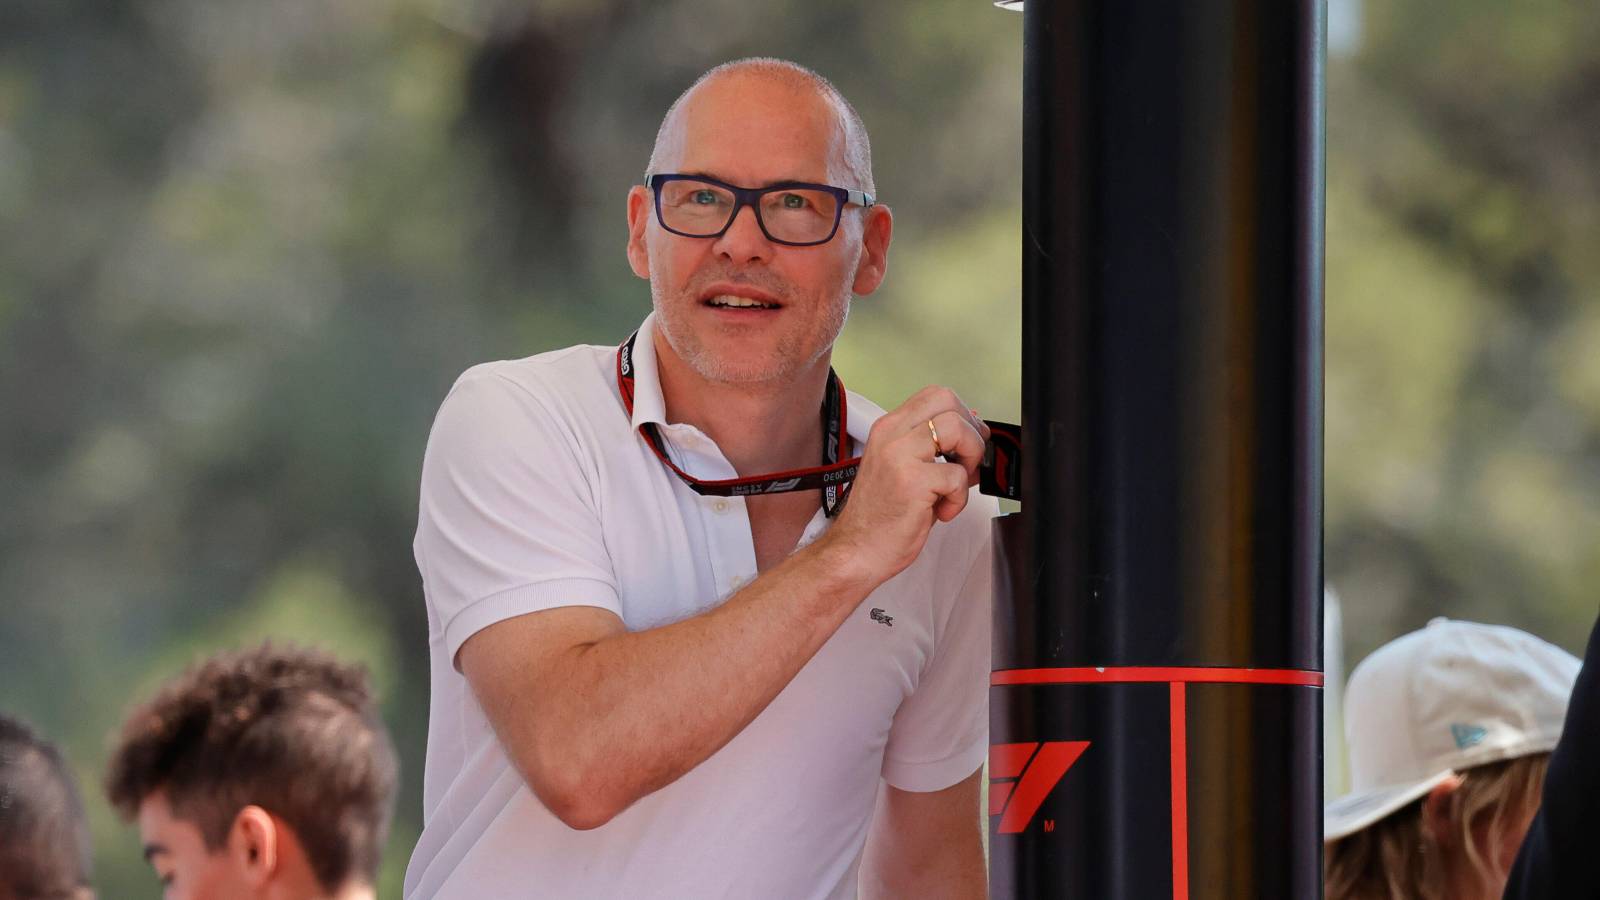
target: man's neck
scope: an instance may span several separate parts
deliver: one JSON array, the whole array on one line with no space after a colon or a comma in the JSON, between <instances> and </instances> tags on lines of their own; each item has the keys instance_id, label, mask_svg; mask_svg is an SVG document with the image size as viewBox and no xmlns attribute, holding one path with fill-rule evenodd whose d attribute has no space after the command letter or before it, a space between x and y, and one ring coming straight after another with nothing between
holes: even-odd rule
<instances>
[{"instance_id":1,"label":"man's neck","mask_svg":"<svg viewBox=\"0 0 1600 900\"><path fill-rule=\"evenodd\" d=\"M356 879L352 879L332 893L324 893L313 877L309 880L299 879L279 879L266 894L272 900L306 900L306 898L318 898L318 900L375 900L376 894L374 886Z\"/></svg>"},{"instance_id":2,"label":"man's neck","mask_svg":"<svg viewBox=\"0 0 1600 900\"><path fill-rule=\"evenodd\" d=\"M277 858L277 869L262 890L255 895L260 900L375 900L375 886L361 877L348 877L342 885L330 892L323 888L297 838L285 827L281 834Z\"/></svg>"},{"instance_id":3,"label":"man's neck","mask_svg":"<svg viewBox=\"0 0 1600 900\"><path fill-rule=\"evenodd\" d=\"M779 383L732 384L707 380L678 357L658 331L655 342L660 384L668 422L692 424L713 440L740 476L750 476L818 465L821 459L823 435L819 418L829 369L828 353L795 378Z\"/></svg>"}]
</instances>

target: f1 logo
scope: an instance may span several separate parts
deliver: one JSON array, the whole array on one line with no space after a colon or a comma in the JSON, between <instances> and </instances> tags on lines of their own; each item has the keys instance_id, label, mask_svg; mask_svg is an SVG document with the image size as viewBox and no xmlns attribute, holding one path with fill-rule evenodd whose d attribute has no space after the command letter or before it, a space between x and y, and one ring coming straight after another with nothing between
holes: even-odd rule
<instances>
[{"instance_id":1,"label":"f1 logo","mask_svg":"<svg viewBox=\"0 0 1600 900\"><path fill-rule=\"evenodd\" d=\"M989 760L989 816L1001 815L997 834L1012 834L1024 831L1049 793L1089 746L1089 741L1063 741L1059 742L1028 742L991 745Z\"/></svg>"}]
</instances>

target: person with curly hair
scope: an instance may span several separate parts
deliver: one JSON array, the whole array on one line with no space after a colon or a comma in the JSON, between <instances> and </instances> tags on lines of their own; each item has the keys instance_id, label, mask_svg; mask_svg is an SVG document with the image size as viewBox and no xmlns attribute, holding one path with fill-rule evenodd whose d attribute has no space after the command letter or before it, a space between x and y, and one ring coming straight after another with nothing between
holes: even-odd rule
<instances>
[{"instance_id":1,"label":"person with curly hair","mask_svg":"<svg viewBox=\"0 0 1600 900\"><path fill-rule=\"evenodd\" d=\"M213 656L172 681L128 716L111 757L105 786L110 800L125 819L137 819L145 855L162 881L168 900L271 898L371 898L391 815L398 770L394 748L376 710L365 672L318 652L269 645Z\"/></svg>"}]
</instances>

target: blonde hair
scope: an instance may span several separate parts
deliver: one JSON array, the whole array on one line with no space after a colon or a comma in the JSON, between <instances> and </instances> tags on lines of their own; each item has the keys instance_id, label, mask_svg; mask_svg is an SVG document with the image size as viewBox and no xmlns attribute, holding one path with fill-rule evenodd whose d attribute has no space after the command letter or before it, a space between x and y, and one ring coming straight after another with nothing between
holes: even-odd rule
<instances>
[{"instance_id":1,"label":"blonde hair","mask_svg":"<svg viewBox=\"0 0 1600 900\"><path fill-rule=\"evenodd\" d=\"M1510 829L1523 827L1541 797L1549 756L1548 752L1466 769L1449 807L1449 841L1442 841L1424 824L1423 797L1384 819L1328 846L1324 871L1326 900L1455 900L1461 890L1470 888L1487 896L1499 897L1508 876L1492 853L1487 859L1480 850L1480 841L1489 848L1499 847Z\"/></svg>"}]
</instances>

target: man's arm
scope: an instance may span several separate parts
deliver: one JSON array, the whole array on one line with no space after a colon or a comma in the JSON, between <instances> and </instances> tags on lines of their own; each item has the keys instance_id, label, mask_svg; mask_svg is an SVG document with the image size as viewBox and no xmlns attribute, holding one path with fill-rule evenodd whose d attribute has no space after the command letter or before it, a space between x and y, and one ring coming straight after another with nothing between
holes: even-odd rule
<instances>
[{"instance_id":1,"label":"man's arm","mask_svg":"<svg viewBox=\"0 0 1600 900\"><path fill-rule=\"evenodd\" d=\"M876 423L847 507L827 533L710 611L668 626L629 633L615 613L585 606L552 609L504 620L482 629L462 644L457 661L502 743L535 794L558 818L575 828L599 827L638 799L678 779L732 739L776 697L868 593L916 560L935 521L952 521L965 504L983 448L982 425L950 390L928 388ZM953 463L935 461L929 421L933 419Z\"/></svg>"},{"instance_id":2,"label":"man's arm","mask_svg":"<svg viewBox=\"0 0 1600 900\"><path fill-rule=\"evenodd\" d=\"M489 626L464 642L459 655L462 670L501 741L538 798L567 825L580 829L600 826L637 799L671 783L732 739L783 689L871 588L870 580L851 573L839 546L820 540L774 568L715 609L670 625L630 634L612 612L589 607L567 607L525 615Z\"/></svg>"},{"instance_id":3,"label":"man's arm","mask_svg":"<svg viewBox=\"0 0 1600 900\"><path fill-rule=\"evenodd\" d=\"M942 790L924 793L904 791L885 784L877 805L860 872L860 890L863 900L882 898L960 898L964 900L987 897L987 875L982 845L980 804L983 793L982 767L961 782Z\"/></svg>"}]
</instances>

